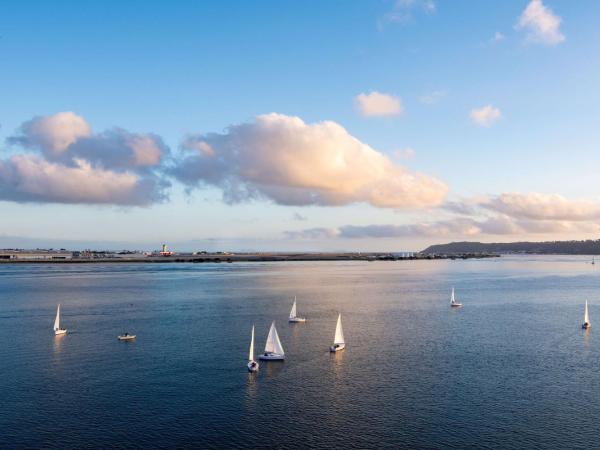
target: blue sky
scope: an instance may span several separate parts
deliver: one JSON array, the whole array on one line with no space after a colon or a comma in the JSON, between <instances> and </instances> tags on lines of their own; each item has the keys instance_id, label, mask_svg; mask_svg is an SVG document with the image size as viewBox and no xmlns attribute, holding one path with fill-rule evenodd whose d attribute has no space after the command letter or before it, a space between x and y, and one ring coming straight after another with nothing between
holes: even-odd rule
<instances>
[{"instance_id":1,"label":"blue sky","mask_svg":"<svg viewBox=\"0 0 600 450\"><path fill-rule=\"evenodd\" d=\"M491 241L585 238L596 236L600 207L597 190L600 96L599 28L600 3L594 1L536 0L494 2L435 0L390 1L224 2L16 2L5 4L0 19L0 151L1 245L18 244L29 237L48 242L75 240L148 247L167 240L182 248L377 250L417 250L428 244L460 239ZM275 161L284 147L295 155L320 147L311 139L311 148L294 148L306 135L294 135L284 143L267 139L228 153L235 140L229 127L247 123L250 131L260 129L259 115L278 113L266 126L292 133L312 133L314 125L329 120L392 164L377 181L361 181L340 197L333 187L315 188L312 180L300 188L314 200L293 204L279 192L298 185L298 179L284 179L285 170L274 164L260 165L261 176L282 172L274 185L246 176L258 168L243 166L242 160L255 164L257 152L270 152ZM152 182L167 181L171 186L148 197L109 197L95 175L73 181L54 178L43 183L68 183L69 189L86 193L87 183L94 183L93 197L52 194L54 186L30 189L50 167L71 178L76 154L93 162L85 170L109 170ZM21 125L69 111L92 130L76 139L95 137L94 145L72 141L71 159L60 159L41 144L35 128ZM125 130L124 146L135 136L155 135L168 150L154 167L110 166L103 146L117 138L100 134L116 127ZM401 177L400 170L443 182L447 191L416 201L424 187L416 185L400 195L391 192L390 178ZM362 113L356 96L375 92L399 102L399 111L369 116ZM208 142L229 167L207 175L206 159L186 159L191 150L183 142ZM223 201L223 193L233 180L246 188L242 199ZM33 173L8 161L17 154L40 162ZM344 155L374 174L386 161L367 168L350 148ZM499 119L484 114L478 123L471 114L489 105ZM200 172L182 182L181 169L194 166ZM346 175L335 172L341 185L356 172L351 161ZM370 198L383 190L392 199L385 205ZM290 129L292 117L299 117L306 126ZM347 150L333 137L330 144ZM327 152L317 164L327 165ZM241 150L248 158L235 159Z\"/></svg>"}]
</instances>

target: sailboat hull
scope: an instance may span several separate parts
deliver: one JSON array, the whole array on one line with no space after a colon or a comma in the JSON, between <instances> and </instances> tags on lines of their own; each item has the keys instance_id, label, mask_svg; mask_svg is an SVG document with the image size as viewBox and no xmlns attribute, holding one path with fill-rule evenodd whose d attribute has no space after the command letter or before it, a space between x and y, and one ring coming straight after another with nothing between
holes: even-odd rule
<instances>
[{"instance_id":1,"label":"sailboat hull","mask_svg":"<svg viewBox=\"0 0 600 450\"><path fill-rule=\"evenodd\" d=\"M292 323L302 323L306 322L306 318L302 318L297 317L293 318L289 318L289 322Z\"/></svg>"},{"instance_id":2,"label":"sailboat hull","mask_svg":"<svg viewBox=\"0 0 600 450\"><path fill-rule=\"evenodd\" d=\"M283 361L285 358L285 356L279 354L267 352L260 355L259 356L259 360L274 361Z\"/></svg>"},{"instance_id":3,"label":"sailboat hull","mask_svg":"<svg viewBox=\"0 0 600 450\"><path fill-rule=\"evenodd\" d=\"M330 347L330 352L334 353L340 351L341 351L345 349L345 344L336 344Z\"/></svg>"},{"instance_id":4,"label":"sailboat hull","mask_svg":"<svg viewBox=\"0 0 600 450\"><path fill-rule=\"evenodd\" d=\"M257 372L259 368L259 364L255 361L250 361L247 365L248 371L252 373L255 372Z\"/></svg>"},{"instance_id":5,"label":"sailboat hull","mask_svg":"<svg viewBox=\"0 0 600 450\"><path fill-rule=\"evenodd\" d=\"M591 325L589 323L585 323L582 325L582 329L587 329L591 328Z\"/></svg>"},{"instance_id":6,"label":"sailboat hull","mask_svg":"<svg viewBox=\"0 0 600 450\"><path fill-rule=\"evenodd\" d=\"M61 335L67 334L67 330L65 329L58 329L60 330L55 330L55 332L54 332L56 336Z\"/></svg>"},{"instance_id":7,"label":"sailboat hull","mask_svg":"<svg viewBox=\"0 0 600 450\"><path fill-rule=\"evenodd\" d=\"M463 303L454 303L450 305L452 306L450 307L456 308L464 306L461 304Z\"/></svg>"}]
</instances>

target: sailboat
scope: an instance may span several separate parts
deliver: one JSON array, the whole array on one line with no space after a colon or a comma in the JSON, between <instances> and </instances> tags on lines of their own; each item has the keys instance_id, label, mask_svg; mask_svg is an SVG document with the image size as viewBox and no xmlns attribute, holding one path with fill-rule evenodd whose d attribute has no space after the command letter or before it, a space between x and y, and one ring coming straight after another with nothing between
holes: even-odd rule
<instances>
[{"instance_id":1,"label":"sailboat","mask_svg":"<svg viewBox=\"0 0 600 450\"><path fill-rule=\"evenodd\" d=\"M582 324L582 328L584 329L588 329L591 327L590 318L589 320L588 303L586 299L585 306L584 319L584 323Z\"/></svg>"},{"instance_id":2,"label":"sailboat","mask_svg":"<svg viewBox=\"0 0 600 450\"><path fill-rule=\"evenodd\" d=\"M306 321L306 318L298 317L297 314L297 307L296 298L295 296L294 301L289 317L289 322L296 323L302 323Z\"/></svg>"},{"instance_id":3,"label":"sailboat","mask_svg":"<svg viewBox=\"0 0 600 450\"><path fill-rule=\"evenodd\" d=\"M451 307L462 307L463 305L463 304L456 301L455 296L455 291L453 286L451 296L451 304L450 302Z\"/></svg>"},{"instance_id":4,"label":"sailboat","mask_svg":"<svg viewBox=\"0 0 600 450\"><path fill-rule=\"evenodd\" d=\"M253 324L251 335L251 341L249 351L248 362L247 366L249 372L254 372L258 371L259 367L259 363L254 360L254 326Z\"/></svg>"},{"instance_id":5,"label":"sailboat","mask_svg":"<svg viewBox=\"0 0 600 450\"><path fill-rule=\"evenodd\" d=\"M58 304L56 316L53 329L56 336L57 335L63 335L67 333L67 329L61 329L60 326L60 304Z\"/></svg>"},{"instance_id":6,"label":"sailboat","mask_svg":"<svg viewBox=\"0 0 600 450\"><path fill-rule=\"evenodd\" d=\"M284 360L285 358L284 350L282 346L275 326L275 322L273 321L268 335L265 347L264 353L259 356L259 360Z\"/></svg>"},{"instance_id":7,"label":"sailboat","mask_svg":"<svg viewBox=\"0 0 600 450\"><path fill-rule=\"evenodd\" d=\"M345 347L345 341L342 326L341 318L341 314L339 314L336 327L333 345L329 348L331 352L335 352L343 350Z\"/></svg>"},{"instance_id":8,"label":"sailboat","mask_svg":"<svg viewBox=\"0 0 600 450\"><path fill-rule=\"evenodd\" d=\"M594 265L595 265L595 259L593 256L591 264Z\"/></svg>"}]
</instances>

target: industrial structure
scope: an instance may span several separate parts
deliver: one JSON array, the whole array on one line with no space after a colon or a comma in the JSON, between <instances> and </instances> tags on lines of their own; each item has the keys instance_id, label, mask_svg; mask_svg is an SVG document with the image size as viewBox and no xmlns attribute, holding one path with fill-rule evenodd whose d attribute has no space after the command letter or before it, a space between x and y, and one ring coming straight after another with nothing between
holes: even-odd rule
<instances>
[{"instance_id":1,"label":"industrial structure","mask_svg":"<svg viewBox=\"0 0 600 450\"><path fill-rule=\"evenodd\" d=\"M51 250L0 250L0 260L30 260L34 261L51 260L69 260L73 258L73 253L68 251L61 250L57 251Z\"/></svg>"}]
</instances>

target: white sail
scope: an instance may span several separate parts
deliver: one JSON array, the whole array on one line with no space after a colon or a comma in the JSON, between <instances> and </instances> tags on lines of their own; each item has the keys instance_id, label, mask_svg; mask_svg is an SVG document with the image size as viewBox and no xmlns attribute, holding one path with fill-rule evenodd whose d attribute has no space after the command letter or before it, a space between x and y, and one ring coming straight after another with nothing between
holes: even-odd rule
<instances>
[{"instance_id":1,"label":"white sail","mask_svg":"<svg viewBox=\"0 0 600 450\"><path fill-rule=\"evenodd\" d=\"M265 353L272 353L280 355L284 355L284 351L281 343L275 326L275 322L273 322L268 335L266 344L265 349Z\"/></svg>"},{"instance_id":2,"label":"white sail","mask_svg":"<svg viewBox=\"0 0 600 450\"><path fill-rule=\"evenodd\" d=\"M248 361L253 361L254 359L254 326L253 324L251 335L251 341L249 351Z\"/></svg>"},{"instance_id":3,"label":"white sail","mask_svg":"<svg viewBox=\"0 0 600 450\"><path fill-rule=\"evenodd\" d=\"M57 308L57 312L54 324L54 331L56 331L60 329L60 303Z\"/></svg>"},{"instance_id":4,"label":"white sail","mask_svg":"<svg viewBox=\"0 0 600 450\"><path fill-rule=\"evenodd\" d=\"M337 344L345 344L344 336L342 327L341 318L341 314L339 314L337 323L336 328L334 340L334 345Z\"/></svg>"},{"instance_id":5,"label":"white sail","mask_svg":"<svg viewBox=\"0 0 600 450\"><path fill-rule=\"evenodd\" d=\"M295 296L294 301L292 308L290 312L289 318L291 319L295 319L297 315L296 298Z\"/></svg>"},{"instance_id":6,"label":"white sail","mask_svg":"<svg viewBox=\"0 0 600 450\"><path fill-rule=\"evenodd\" d=\"M453 286L451 296L451 304L455 304L456 303L455 298L455 291Z\"/></svg>"},{"instance_id":7,"label":"white sail","mask_svg":"<svg viewBox=\"0 0 600 450\"><path fill-rule=\"evenodd\" d=\"M584 320L584 324L590 324L588 308L588 303L586 299L585 307Z\"/></svg>"}]
</instances>

